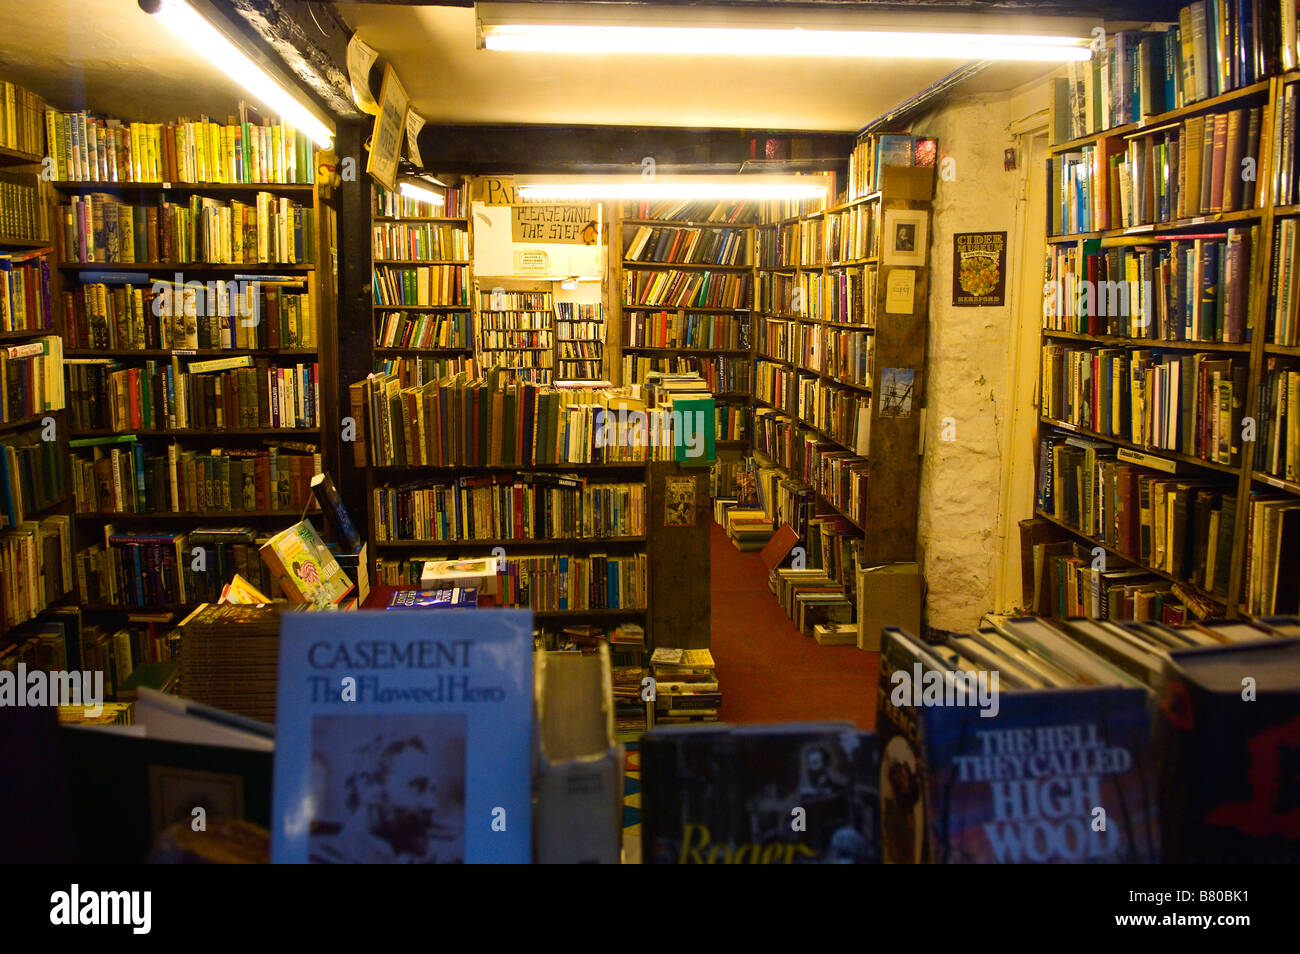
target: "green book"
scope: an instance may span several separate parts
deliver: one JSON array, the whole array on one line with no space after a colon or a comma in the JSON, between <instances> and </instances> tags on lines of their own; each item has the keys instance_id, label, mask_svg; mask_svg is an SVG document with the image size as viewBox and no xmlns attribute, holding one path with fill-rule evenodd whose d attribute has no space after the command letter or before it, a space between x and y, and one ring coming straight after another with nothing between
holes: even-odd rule
<instances>
[{"instance_id":1,"label":"green book","mask_svg":"<svg viewBox=\"0 0 1300 954\"><path fill-rule=\"evenodd\" d=\"M711 466L715 459L716 423L714 399L710 396L685 398L680 396L673 399L673 410L677 413L681 426L674 431L675 460L683 466L700 467Z\"/></svg>"}]
</instances>

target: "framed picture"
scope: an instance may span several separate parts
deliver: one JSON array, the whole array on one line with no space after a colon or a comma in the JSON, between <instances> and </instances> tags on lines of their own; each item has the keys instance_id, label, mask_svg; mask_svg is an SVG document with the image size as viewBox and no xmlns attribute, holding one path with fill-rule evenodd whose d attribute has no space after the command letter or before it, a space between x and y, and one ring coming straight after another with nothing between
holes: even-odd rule
<instances>
[{"instance_id":1,"label":"framed picture","mask_svg":"<svg viewBox=\"0 0 1300 954\"><path fill-rule=\"evenodd\" d=\"M927 213L923 210L892 209L885 212L883 265L922 266L926 265L928 242Z\"/></svg>"},{"instance_id":2,"label":"framed picture","mask_svg":"<svg viewBox=\"0 0 1300 954\"><path fill-rule=\"evenodd\" d=\"M166 827L176 822L192 822L194 808L203 808L205 819L220 817L238 819L244 818L244 798L243 779L235 774L210 772L166 766L149 765L151 822L155 838Z\"/></svg>"},{"instance_id":3,"label":"framed picture","mask_svg":"<svg viewBox=\"0 0 1300 954\"><path fill-rule=\"evenodd\" d=\"M665 477L665 498L664 527L693 527L696 523L696 477Z\"/></svg>"}]
</instances>

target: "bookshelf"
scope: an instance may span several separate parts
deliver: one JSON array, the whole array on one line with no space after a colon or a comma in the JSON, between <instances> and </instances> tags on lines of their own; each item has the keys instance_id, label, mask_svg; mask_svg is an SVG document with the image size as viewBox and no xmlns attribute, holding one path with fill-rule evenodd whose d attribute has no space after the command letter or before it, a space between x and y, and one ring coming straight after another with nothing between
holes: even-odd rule
<instances>
[{"instance_id":1,"label":"bookshelf","mask_svg":"<svg viewBox=\"0 0 1300 954\"><path fill-rule=\"evenodd\" d=\"M274 532L316 508L310 478L330 466L339 425L325 409L337 403L333 276L336 236L331 196L313 183L316 152L303 135L283 126L230 123L121 124L80 113L50 113L45 132L61 176L51 184L50 220L59 258L50 284L63 313L69 412L69 498L76 539L76 570L83 611L130 620L143 612L174 613L215 598L234 572L270 593L257 546Z\"/></svg>"},{"instance_id":2,"label":"bookshelf","mask_svg":"<svg viewBox=\"0 0 1300 954\"><path fill-rule=\"evenodd\" d=\"M921 403L928 317L928 264L884 264L880 255L882 221L893 212L926 222L933 188L934 166L882 166L868 175L860 165L876 151L863 140L850 164L849 187L837 203L821 209L774 208L756 228L757 320L754 361L754 441L769 512L779 521L791 523L806 547L823 533L856 538L860 564L915 561ZM891 301L886 293L890 278L901 285L904 292Z\"/></svg>"},{"instance_id":3,"label":"bookshelf","mask_svg":"<svg viewBox=\"0 0 1300 954\"><path fill-rule=\"evenodd\" d=\"M0 223L0 488L0 608L0 657L8 654L36 632L30 626L64 604L73 591L72 547L67 450L66 390L63 385L61 323L50 291L52 251L44 208L47 190L38 177L40 157L9 147L0 135ZM29 103L30 94L18 88L19 103Z\"/></svg>"},{"instance_id":4,"label":"bookshelf","mask_svg":"<svg viewBox=\"0 0 1300 954\"><path fill-rule=\"evenodd\" d=\"M1047 289L1041 341L1038 516L1050 522L1065 542L1035 544L1052 565L1045 583L1062 587L1034 611L1132 617L1135 613L1178 624L1202 616L1256 616L1295 611L1274 598L1293 599L1294 559L1283 549L1297 539L1300 486L1295 480L1300 440L1287 400L1300 378L1294 341L1295 113L1300 73L1266 65L1273 55L1256 44L1209 92L1185 90L1181 81L1167 82L1153 105L1145 76L1132 91L1142 102L1117 104L1118 115L1100 116L1092 83L1072 91L1072 78L1058 80L1048 164ZM1102 283L1118 279L1131 289L1130 302L1099 313ZM1109 38L1108 52L1124 45L1123 34ZM1083 479L1082 494L1069 486L1075 474ZM1098 563L1091 557L1104 551L1113 562Z\"/></svg>"},{"instance_id":5,"label":"bookshelf","mask_svg":"<svg viewBox=\"0 0 1300 954\"><path fill-rule=\"evenodd\" d=\"M446 189L443 205L408 198L375 184L371 192L371 244L374 307L372 317L375 370L380 373L396 372L413 384L464 371L473 375L475 368L475 339L469 293L472 283L473 234L470 226L468 185Z\"/></svg>"},{"instance_id":6,"label":"bookshelf","mask_svg":"<svg viewBox=\"0 0 1300 954\"><path fill-rule=\"evenodd\" d=\"M715 470L713 494L733 493L736 464L751 446L753 381L754 205L749 203L703 201L695 203L617 203L610 230L620 254L611 258L611 286L618 302L622 360L620 380L626 384L644 382L649 371L700 373L714 397L718 461Z\"/></svg>"},{"instance_id":7,"label":"bookshelf","mask_svg":"<svg viewBox=\"0 0 1300 954\"><path fill-rule=\"evenodd\" d=\"M483 371L505 370L522 383L549 384L555 381L557 338L555 301L551 283L508 279L494 280L474 278L475 306L474 316L476 359Z\"/></svg>"},{"instance_id":8,"label":"bookshelf","mask_svg":"<svg viewBox=\"0 0 1300 954\"><path fill-rule=\"evenodd\" d=\"M560 301L555 303L556 313L556 363L558 380L566 381L599 381L608 379L605 364L605 314L603 304Z\"/></svg>"}]
</instances>

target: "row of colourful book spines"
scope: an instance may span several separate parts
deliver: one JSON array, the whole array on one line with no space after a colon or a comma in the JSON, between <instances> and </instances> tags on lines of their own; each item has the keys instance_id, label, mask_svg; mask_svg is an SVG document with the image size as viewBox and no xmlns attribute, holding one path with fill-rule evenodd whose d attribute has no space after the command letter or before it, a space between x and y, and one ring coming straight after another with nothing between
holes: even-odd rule
<instances>
[{"instance_id":1,"label":"row of colourful book spines","mask_svg":"<svg viewBox=\"0 0 1300 954\"><path fill-rule=\"evenodd\" d=\"M127 427L139 430L167 429L173 425L155 421L155 397L160 396L166 404L168 418L175 418L179 409L176 398L181 387L186 387L187 406L193 411L198 405L195 400L202 397L192 387L204 378L182 374L178 385L170 368L163 368L156 378L146 376L142 368L114 371L99 397L108 404L116 429ZM267 370L267 406L263 407L258 389L254 386L249 396L257 400L259 419L265 411L273 427L314 427L319 397L319 365L313 364ZM247 404L239 404L241 387L239 374L223 373L223 400L233 399L242 411ZM286 398L293 409L292 422L284 422L282 406Z\"/></svg>"},{"instance_id":2,"label":"row of colourful book spines","mask_svg":"<svg viewBox=\"0 0 1300 954\"><path fill-rule=\"evenodd\" d=\"M276 308L278 321L259 321L253 336L241 335L239 331L248 329L237 316L214 316L219 323L214 329L210 319L201 319L198 324L200 330L193 345L183 341L173 342L169 331L170 315L158 316L157 324L144 322L144 315L154 313L152 308L137 309L132 305L129 313L100 314L89 310L69 291L65 296L65 314L71 318L68 324L68 348L102 348L112 350L138 350L184 348L236 350L248 346L273 348L282 347L309 349L316 345L309 298L305 295L297 296L299 303L286 302ZM273 327L277 333L273 339L270 333Z\"/></svg>"},{"instance_id":3,"label":"row of colourful book spines","mask_svg":"<svg viewBox=\"0 0 1300 954\"><path fill-rule=\"evenodd\" d=\"M287 126L244 123L234 126L206 122L150 123L131 122L113 127L83 111L63 113L52 109L46 111L46 153L54 158L60 181L111 182L179 182L205 184L313 183L314 179L314 152L306 135Z\"/></svg>"}]
</instances>

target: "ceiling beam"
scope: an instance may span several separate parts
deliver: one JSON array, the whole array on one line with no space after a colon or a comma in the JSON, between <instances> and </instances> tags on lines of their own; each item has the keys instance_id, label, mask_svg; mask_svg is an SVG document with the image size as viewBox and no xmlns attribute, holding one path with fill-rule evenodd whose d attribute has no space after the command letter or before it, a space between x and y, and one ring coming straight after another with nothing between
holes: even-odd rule
<instances>
[{"instance_id":1,"label":"ceiling beam","mask_svg":"<svg viewBox=\"0 0 1300 954\"><path fill-rule=\"evenodd\" d=\"M819 171L842 163L852 150L854 133L814 133L712 128L696 129L649 127L520 125L428 125L421 131L418 146L426 170L477 175L557 173L641 173L645 157L653 158L656 172L698 172L731 173L746 171ZM801 157L781 163L768 160L768 140L773 140L782 159L794 153Z\"/></svg>"},{"instance_id":2,"label":"ceiling beam","mask_svg":"<svg viewBox=\"0 0 1300 954\"><path fill-rule=\"evenodd\" d=\"M293 76L331 112L341 119L359 119L363 115L353 104L346 68L346 46L352 31L330 3L310 3L303 0L221 0L216 4L234 24L281 59Z\"/></svg>"}]
</instances>

